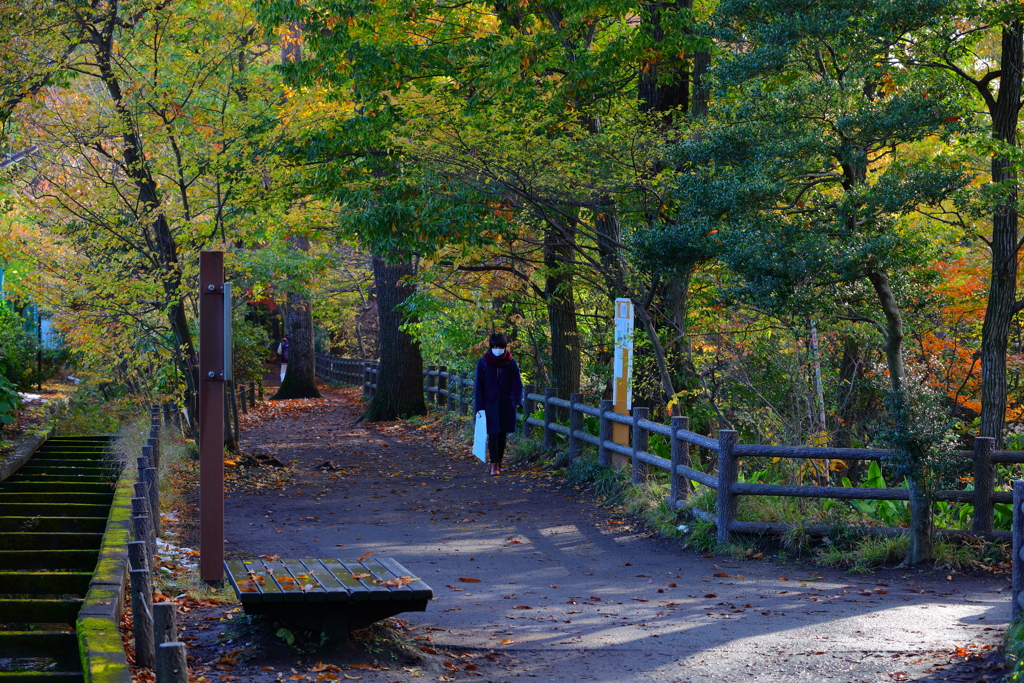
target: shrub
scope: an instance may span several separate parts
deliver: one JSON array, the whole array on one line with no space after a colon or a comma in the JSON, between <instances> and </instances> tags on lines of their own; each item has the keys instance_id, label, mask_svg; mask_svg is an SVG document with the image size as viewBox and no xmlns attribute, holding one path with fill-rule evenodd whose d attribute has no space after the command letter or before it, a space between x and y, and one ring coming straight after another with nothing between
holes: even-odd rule
<instances>
[{"instance_id":1,"label":"shrub","mask_svg":"<svg viewBox=\"0 0 1024 683\"><path fill-rule=\"evenodd\" d=\"M0 372L10 383L23 390L28 389L33 381L38 345L36 340L24 330L22 318L5 302L0 302Z\"/></svg>"}]
</instances>

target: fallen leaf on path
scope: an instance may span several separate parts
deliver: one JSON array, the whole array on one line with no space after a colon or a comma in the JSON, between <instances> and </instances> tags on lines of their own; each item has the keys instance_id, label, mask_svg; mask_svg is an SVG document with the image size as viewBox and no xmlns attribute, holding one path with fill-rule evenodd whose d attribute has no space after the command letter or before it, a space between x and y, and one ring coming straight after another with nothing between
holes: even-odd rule
<instances>
[{"instance_id":1,"label":"fallen leaf on path","mask_svg":"<svg viewBox=\"0 0 1024 683\"><path fill-rule=\"evenodd\" d=\"M514 640L509 638L505 638L500 641L501 646L502 645L506 645L513 644L516 642Z\"/></svg>"},{"instance_id":2,"label":"fallen leaf on path","mask_svg":"<svg viewBox=\"0 0 1024 683\"><path fill-rule=\"evenodd\" d=\"M360 557L355 561L360 562L368 557L374 553L371 551L369 551L360 556Z\"/></svg>"},{"instance_id":3,"label":"fallen leaf on path","mask_svg":"<svg viewBox=\"0 0 1024 683\"><path fill-rule=\"evenodd\" d=\"M480 580L475 578L463 577L459 577L458 581L470 583L479 583L482 581Z\"/></svg>"}]
</instances>

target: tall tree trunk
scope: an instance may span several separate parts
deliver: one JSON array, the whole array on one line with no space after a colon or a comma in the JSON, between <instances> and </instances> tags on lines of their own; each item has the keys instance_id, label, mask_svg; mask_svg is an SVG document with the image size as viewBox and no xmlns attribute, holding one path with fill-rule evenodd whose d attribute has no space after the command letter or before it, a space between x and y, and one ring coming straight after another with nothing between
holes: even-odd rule
<instances>
[{"instance_id":1,"label":"tall tree trunk","mask_svg":"<svg viewBox=\"0 0 1024 683\"><path fill-rule=\"evenodd\" d=\"M316 385L315 368L314 326L310 303L300 292L291 292L288 296L288 304L286 308L286 328L289 344L287 369L278 391L270 400L278 400L322 397ZM305 251L309 250L309 239L303 236L293 236L288 239L291 248Z\"/></svg>"},{"instance_id":2,"label":"tall tree trunk","mask_svg":"<svg viewBox=\"0 0 1024 683\"><path fill-rule=\"evenodd\" d=\"M402 281L416 274L412 263L389 264L381 257L373 256L373 270L379 319L379 335L380 361L376 393L362 419L368 421L387 421L410 416L427 414L423 390L423 362L419 346L412 336L400 328L404 321L399 308L415 291L415 286Z\"/></svg>"},{"instance_id":3,"label":"tall tree trunk","mask_svg":"<svg viewBox=\"0 0 1024 683\"><path fill-rule=\"evenodd\" d=\"M696 118L706 117L708 113L709 98L709 91L706 85L706 75L711 65L711 53L703 51L695 53L693 63L693 69L691 105L691 113Z\"/></svg>"},{"instance_id":4,"label":"tall tree trunk","mask_svg":"<svg viewBox=\"0 0 1024 683\"><path fill-rule=\"evenodd\" d=\"M581 369L581 350L571 268L574 245L572 238L550 229L545 235L544 250L546 273L545 290L551 334L551 367L552 383L560 398L567 399L571 393L579 392Z\"/></svg>"},{"instance_id":5,"label":"tall tree trunk","mask_svg":"<svg viewBox=\"0 0 1024 683\"><path fill-rule=\"evenodd\" d=\"M1007 398L1006 357L1010 323L1015 311L1018 270L1018 225L1016 171L1010 160L1004 157L994 157L991 164L991 176L994 184L1006 184L1003 200L994 210L991 246L991 275L986 312L982 330L981 356L982 400L980 436L996 438L996 448L1002 448ZM1024 39L1021 22L1017 20L1003 29L1001 51L1001 73L997 97L989 103L993 139L1016 146L1022 81L1022 62L1024 58Z\"/></svg>"},{"instance_id":6,"label":"tall tree trunk","mask_svg":"<svg viewBox=\"0 0 1024 683\"><path fill-rule=\"evenodd\" d=\"M314 327L310 304L300 293L293 292L288 295L288 303L286 315L286 326L289 345L286 373L277 393L270 400L279 400L322 397L316 385L315 368Z\"/></svg>"},{"instance_id":7,"label":"tall tree trunk","mask_svg":"<svg viewBox=\"0 0 1024 683\"><path fill-rule=\"evenodd\" d=\"M867 276L873 286L886 319L885 342L885 351L889 373L890 390L894 402L893 409L894 417L901 423L909 408L905 400L905 367L902 355L904 332L901 313L896 300L890 288L887 276L883 273L875 272ZM907 478L909 485L909 506L911 515L908 550L904 561L905 565L915 565L930 559L932 555L933 525L932 503L918 467Z\"/></svg>"},{"instance_id":8,"label":"tall tree trunk","mask_svg":"<svg viewBox=\"0 0 1024 683\"><path fill-rule=\"evenodd\" d=\"M668 114L675 110L684 115L689 109L690 80L685 61L681 58L666 64L660 64L648 62L642 63L638 81L638 93L641 111L663 113ZM665 14L689 10L692 6L692 0L676 0L667 2L652 3L644 7L649 11L648 21L642 22L641 27L655 45L662 43L667 36L662 23ZM666 124L671 124L671 119L666 117ZM658 57L655 61L661 61L665 57Z\"/></svg>"},{"instance_id":9,"label":"tall tree trunk","mask_svg":"<svg viewBox=\"0 0 1024 683\"><path fill-rule=\"evenodd\" d=\"M174 338L175 348L173 355L187 381L184 400L190 419L197 419L198 364L191 330L185 312L185 303L180 293L182 275L177 254L177 245L166 215L162 211L159 189L149 162L143 151L143 138L137 126L131 108L124 98L124 93L114 67L114 33L118 26L118 3L107 5L105 13L96 16L92 22L79 27L88 35L101 79L122 127L122 169L134 187L138 198L139 212L138 220L145 233L144 238L149 247L164 292L168 321Z\"/></svg>"}]
</instances>

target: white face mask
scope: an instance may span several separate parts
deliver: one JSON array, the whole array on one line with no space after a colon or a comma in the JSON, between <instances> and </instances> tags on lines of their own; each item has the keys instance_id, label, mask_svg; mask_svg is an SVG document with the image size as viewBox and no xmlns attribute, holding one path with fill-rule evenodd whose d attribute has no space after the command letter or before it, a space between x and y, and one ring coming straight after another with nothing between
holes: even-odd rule
<instances>
[{"instance_id":1,"label":"white face mask","mask_svg":"<svg viewBox=\"0 0 1024 683\"><path fill-rule=\"evenodd\" d=\"M492 351L492 353L496 356L500 356L504 354L505 350L506 349L500 348L494 348L490 350Z\"/></svg>"}]
</instances>

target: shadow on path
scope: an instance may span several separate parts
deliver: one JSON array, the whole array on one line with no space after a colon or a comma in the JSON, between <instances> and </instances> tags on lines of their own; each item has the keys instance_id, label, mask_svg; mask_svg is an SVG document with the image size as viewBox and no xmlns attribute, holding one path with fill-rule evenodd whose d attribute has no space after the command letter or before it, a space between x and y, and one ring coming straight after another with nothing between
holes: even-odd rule
<instances>
[{"instance_id":1,"label":"shadow on path","mask_svg":"<svg viewBox=\"0 0 1024 683\"><path fill-rule=\"evenodd\" d=\"M484 673L487 680L504 681L523 676L555 681L930 681L978 680L988 662L948 665L951 655L989 652L1007 623L1008 578L987 576L946 578L945 572L884 570L863 578L811 567L704 557L610 515L582 493L530 469L492 478L464 444L448 441L436 427L399 423L352 425L362 409L356 390L326 390L324 401L271 403L243 427L243 449L272 454L291 466L285 481L260 485L262 467L240 472L226 503L228 551L233 556L355 557L367 552L394 557L434 588L436 599L425 614L405 615L423 646L500 653L507 658Z\"/></svg>"}]
</instances>

